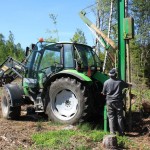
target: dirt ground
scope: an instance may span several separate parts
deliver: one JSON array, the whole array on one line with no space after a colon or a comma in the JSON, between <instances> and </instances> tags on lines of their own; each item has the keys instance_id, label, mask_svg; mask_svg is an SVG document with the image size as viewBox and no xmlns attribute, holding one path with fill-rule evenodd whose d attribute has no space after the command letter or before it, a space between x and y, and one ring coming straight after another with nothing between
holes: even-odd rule
<instances>
[{"instance_id":1,"label":"dirt ground","mask_svg":"<svg viewBox=\"0 0 150 150\"><path fill-rule=\"evenodd\" d=\"M57 126L50 126L48 121L45 119L39 126L39 121L37 120L42 117L41 116L35 115L26 115L26 107L23 107L22 110L22 114L19 120L16 121L8 120L3 119L1 115L1 109L0 112L0 149L3 150L7 150L30 149L36 149L33 145L33 141L31 140L31 136L33 133L46 131L55 130L59 127ZM144 118L141 119L143 120L139 120L139 115L135 115L134 117L135 122L133 122L134 125L133 132L127 132L127 134L126 136L130 138L136 144L136 148L133 148L133 145L128 146L132 148L129 149L136 149L143 150L143 146L146 149L150 149L150 115L148 115ZM40 125L40 127L43 126L41 127L43 128L39 128Z\"/></svg>"},{"instance_id":2,"label":"dirt ground","mask_svg":"<svg viewBox=\"0 0 150 150\"><path fill-rule=\"evenodd\" d=\"M21 113L21 118L20 116L19 120L7 120L2 118L1 109L0 107L0 150L20 150L28 149L26 150L33 149L31 150L36 149L33 145L33 141L31 140L31 136L33 133L40 132L48 131L53 130L57 130L58 126L53 126L51 127L45 116L43 120L43 116L35 114L29 115L27 115L26 108L27 107L23 107ZM43 121L38 121L41 120Z\"/></svg>"}]
</instances>

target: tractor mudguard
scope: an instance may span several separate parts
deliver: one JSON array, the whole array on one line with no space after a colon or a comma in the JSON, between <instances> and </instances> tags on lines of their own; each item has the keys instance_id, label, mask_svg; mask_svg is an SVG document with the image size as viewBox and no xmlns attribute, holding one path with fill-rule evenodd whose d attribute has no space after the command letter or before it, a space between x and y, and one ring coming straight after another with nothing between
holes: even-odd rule
<instances>
[{"instance_id":1,"label":"tractor mudguard","mask_svg":"<svg viewBox=\"0 0 150 150\"><path fill-rule=\"evenodd\" d=\"M58 73L50 77L45 84L44 88L44 92L46 90L48 85L52 82L56 80L57 78L64 77L70 77L78 79L84 82L88 82L88 85L91 85L93 83L91 79L87 76L82 73L78 72L79 71L68 69L70 70L65 70L61 71Z\"/></svg>"},{"instance_id":2,"label":"tractor mudguard","mask_svg":"<svg viewBox=\"0 0 150 150\"><path fill-rule=\"evenodd\" d=\"M66 75L64 74L68 75L66 74L73 76L74 76L82 81L92 82L92 80L87 76L82 73L79 72L75 70L65 70L61 71L55 75L63 75L61 74Z\"/></svg>"},{"instance_id":3,"label":"tractor mudguard","mask_svg":"<svg viewBox=\"0 0 150 150\"><path fill-rule=\"evenodd\" d=\"M13 107L20 106L24 103L23 96L24 95L23 88L19 87L19 85L17 84L8 84L4 85L4 94L5 96L9 96L11 101L11 106Z\"/></svg>"}]
</instances>

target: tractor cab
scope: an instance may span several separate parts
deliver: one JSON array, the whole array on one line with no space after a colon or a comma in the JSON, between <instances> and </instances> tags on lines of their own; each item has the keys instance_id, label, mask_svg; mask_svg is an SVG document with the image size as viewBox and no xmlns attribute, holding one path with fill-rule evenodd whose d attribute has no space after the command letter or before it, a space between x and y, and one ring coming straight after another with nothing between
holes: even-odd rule
<instances>
[{"instance_id":1,"label":"tractor cab","mask_svg":"<svg viewBox=\"0 0 150 150\"><path fill-rule=\"evenodd\" d=\"M73 69L75 69L80 72L84 72L87 73L88 69L89 69L94 72L95 71L99 69L100 69L101 65L100 61L98 57L92 49L92 48L86 45L73 43L66 43L68 42L62 43L58 43L42 42L38 42L34 47L26 63L27 70L26 75L26 77L31 78L37 78L37 77L39 73L43 73L47 76L51 75L52 74L57 73L62 70Z\"/></svg>"}]
</instances>

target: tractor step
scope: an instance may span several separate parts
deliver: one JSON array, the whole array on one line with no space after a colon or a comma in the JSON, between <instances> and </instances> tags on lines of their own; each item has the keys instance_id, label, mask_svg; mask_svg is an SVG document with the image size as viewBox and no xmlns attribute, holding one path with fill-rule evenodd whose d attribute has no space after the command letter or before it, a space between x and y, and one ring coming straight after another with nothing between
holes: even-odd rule
<instances>
[{"instance_id":1,"label":"tractor step","mask_svg":"<svg viewBox=\"0 0 150 150\"><path fill-rule=\"evenodd\" d=\"M36 113L43 113L45 111L43 110L35 110Z\"/></svg>"}]
</instances>

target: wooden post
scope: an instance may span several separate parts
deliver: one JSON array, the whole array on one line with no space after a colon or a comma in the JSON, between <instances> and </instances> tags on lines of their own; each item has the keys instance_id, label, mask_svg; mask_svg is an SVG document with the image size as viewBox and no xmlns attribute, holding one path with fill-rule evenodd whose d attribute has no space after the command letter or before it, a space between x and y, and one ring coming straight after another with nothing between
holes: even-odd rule
<instances>
[{"instance_id":1,"label":"wooden post","mask_svg":"<svg viewBox=\"0 0 150 150\"><path fill-rule=\"evenodd\" d=\"M130 62L130 55L129 44L129 40L126 40L126 45L127 59L127 77L128 83L131 83L131 77ZM132 128L132 120L131 105L131 87L129 87L128 93L127 98L128 96L128 105L129 119L129 130L133 129Z\"/></svg>"}]
</instances>

